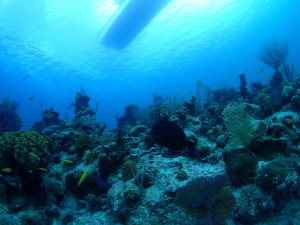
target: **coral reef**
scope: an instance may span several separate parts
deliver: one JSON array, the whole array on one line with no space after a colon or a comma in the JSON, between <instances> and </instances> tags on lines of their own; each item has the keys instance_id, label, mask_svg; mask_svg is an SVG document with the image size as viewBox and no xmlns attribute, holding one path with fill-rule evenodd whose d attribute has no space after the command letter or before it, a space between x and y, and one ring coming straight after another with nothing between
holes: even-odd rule
<instances>
[{"instance_id":1,"label":"coral reef","mask_svg":"<svg viewBox=\"0 0 300 225\"><path fill-rule=\"evenodd\" d=\"M72 121L65 121L58 119L58 115L53 108L44 111L44 119L34 126L46 137L32 131L9 132L0 137L0 221L4 224L38 224L39 220L46 224L186 224L194 225L257 224L295 224L299 218L300 194L300 152L299 148L300 136L300 78L283 81L281 67L272 61L275 71L269 83L256 82L248 89L245 75L240 73L240 88L236 90L227 86L214 90L197 81L197 93L179 101L180 97L165 98L159 95L153 95L154 103L144 110L133 104L126 106L124 115L117 118L118 128L106 131L106 124L97 122L96 117L99 104L97 101L94 110L89 104L91 97L83 90L76 93L74 108L75 115ZM200 89L205 91L206 99L200 99Z\"/></svg>"}]
</instances>

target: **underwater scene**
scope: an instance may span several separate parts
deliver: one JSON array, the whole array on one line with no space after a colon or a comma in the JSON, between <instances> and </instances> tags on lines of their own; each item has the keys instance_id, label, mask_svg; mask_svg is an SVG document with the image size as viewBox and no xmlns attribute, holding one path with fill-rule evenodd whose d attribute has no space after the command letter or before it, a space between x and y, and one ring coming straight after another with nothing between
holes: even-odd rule
<instances>
[{"instance_id":1,"label":"underwater scene","mask_svg":"<svg viewBox=\"0 0 300 225\"><path fill-rule=\"evenodd\" d=\"M42 0L0 0L0 225L234 225L300 225L300 2L295 0Z\"/></svg>"}]
</instances>

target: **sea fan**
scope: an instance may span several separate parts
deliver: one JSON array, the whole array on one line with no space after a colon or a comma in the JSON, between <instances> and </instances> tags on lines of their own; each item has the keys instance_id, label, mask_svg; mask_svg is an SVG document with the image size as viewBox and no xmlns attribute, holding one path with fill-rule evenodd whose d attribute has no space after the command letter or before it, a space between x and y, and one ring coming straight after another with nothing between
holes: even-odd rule
<instances>
[{"instance_id":1,"label":"sea fan","mask_svg":"<svg viewBox=\"0 0 300 225\"><path fill-rule=\"evenodd\" d=\"M228 136L231 138L234 143L248 147L250 144L252 140L252 134L255 128L255 123L252 117L250 117L245 109L245 105L241 103L232 103L234 104L229 104L223 111L222 113L223 119L225 123Z\"/></svg>"}]
</instances>

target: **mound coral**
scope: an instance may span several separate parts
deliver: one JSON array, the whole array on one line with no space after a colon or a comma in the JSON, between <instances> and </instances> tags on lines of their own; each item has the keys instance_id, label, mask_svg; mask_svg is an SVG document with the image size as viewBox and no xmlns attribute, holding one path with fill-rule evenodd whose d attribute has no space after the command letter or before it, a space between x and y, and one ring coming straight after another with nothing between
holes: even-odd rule
<instances>
[{"instance_id":1,"label":"mound coral","mask_svg":"<svg viewBox=\"0 0 300 225\"><path fill-rule=\"evenodd\" d=\"M16 132L11 132L7 133L0 137L0 168L11 168L14 175L27 174L31 173L34 174L34 172L39 170L39 168L46 168L49 162L51 146L51 139L46 136L42 136L34 131L20 131Z\"/></svg>"}]
</instances>

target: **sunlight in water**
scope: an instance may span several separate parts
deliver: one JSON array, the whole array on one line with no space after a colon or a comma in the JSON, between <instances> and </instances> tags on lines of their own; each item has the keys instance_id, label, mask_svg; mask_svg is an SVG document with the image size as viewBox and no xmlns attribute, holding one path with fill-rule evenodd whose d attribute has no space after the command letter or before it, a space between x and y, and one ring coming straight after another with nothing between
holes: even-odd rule
<instances>
[{"instance_id":1,"label":"sunlight in water","mask_svg":"<svg viewBox=\"0 0 300 225\"><path fill-rule=\"evenodd\" d=\"M210 15L217 13L237 1L235 0L171 0L168 6L164 9L164 13L159 16L164 17L164 14L168 14L176 11L176 18L180 15L188 13L199 14L203 16ZM97 20L106 21L114 14L119 7L128 2L128 0L103 0L96 3Z\"/></svg>"},{"instance_id":2,"label":"sunlight in water","mask_svg":"<svg viewBox=\"0 0 300 225\"><path fill-rule=\"evenodd\" d=\"M104 1L99 1L96 6L96 10L98 17L99 17L104 20L110 19L109 18L115 11L119 6L114 0L102 0Z\"/></svg>"},{"instance_id":3,"label":"sunlight in water","mask_svg":"<svg viewBox=\"0 0 300 225\"><path fill-rule=\"evenodd\" d=\"M217 13L225 8L226 8L236 2L236 0L173 0L169 6L170 11L171 10L175 10L174 9L181 14L191 13L196 14L203 16L212 15Z\"/></svg>"}]
</instances>

